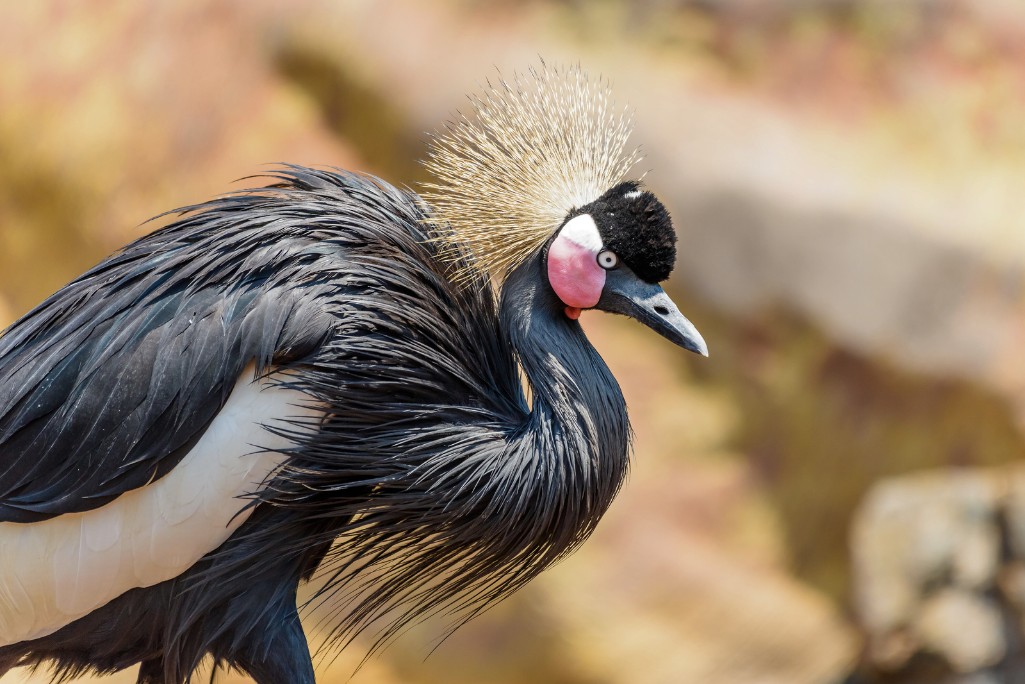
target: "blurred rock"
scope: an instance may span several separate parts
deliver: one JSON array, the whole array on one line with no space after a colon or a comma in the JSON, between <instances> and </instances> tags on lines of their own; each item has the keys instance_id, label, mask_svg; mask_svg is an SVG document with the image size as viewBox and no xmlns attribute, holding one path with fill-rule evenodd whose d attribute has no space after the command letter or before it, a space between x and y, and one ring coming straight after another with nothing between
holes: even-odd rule
<instances>
[{"instance_id":1,"label":"blurred rock","mask_svg":"<svg viewBox=\"0 0 1025 684\"><path fill-rule=\"evenodd\" d=\"M995 602L964 590L943 589L926 599L914 625L914 630L925 649L943 656L955 671L964 673L973 672L998 663L1007 652L999 609Z\"/></svg>"},{"instance_id":2,"label":"blurred rock","mask_svg":"<svg viewBox=\"0 0 1025 684\"><path fill-rule=\"evenodd\" d=\"M888 480L873 488L855 518L851 537L855 595L855 603L862 621L873 637L887 640L890 634L911 627L928 587L942 582L971 589L984 589L992 585L997 569L999 546L997 511L999 491L994 474L958 472L954 474L935 473Z\"/></svg>"},{"instance_id":3,"label":"blurred rock","mask_svg":"<svg viewBox=\"0 0 1025 684\"><path fill-rule=\"evenodd\" d=\"M874 487L855 516L851 535L855 609L868 638L867 661L877 671L897 673L915 682L917 652L937 655L951 672L985 674L994 665L1016 674L999 674L997 681L1019 681L1013 677L1025 675L1017 656L1022 644L1025 597L1025 560L1019 540L1024 489L1019 486L1025 466L1017 465L1002 468L932 472L889 479Z\"/></svg>"}]
</instances>

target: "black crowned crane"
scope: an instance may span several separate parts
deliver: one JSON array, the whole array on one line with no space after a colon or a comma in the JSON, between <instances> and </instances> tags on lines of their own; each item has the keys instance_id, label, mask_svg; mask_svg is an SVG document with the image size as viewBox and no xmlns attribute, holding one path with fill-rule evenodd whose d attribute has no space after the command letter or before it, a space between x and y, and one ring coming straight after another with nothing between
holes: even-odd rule
<instances>
[{"instance_id":1,"label":"black crowned crane","mask_svg":"<svg viewBox=\"0 0 1025 684\"><path fill-rule=\"evenodd\" d=\"M56 293L0 335L0 675L15 666L51 663L58 678L141 665L139 683L187 683L204 657L247 672L260 684L312 684L315 672L297 610L297 586L319 574L311 602L332 606L331 643L341 646L372 625L382 644L415 619L442 612L459 624L519 588L587 538L621 486L627 470L630 430L621 390L577 321L582 309L596 309L631 316L686 349L706 354L702 339L657 283L668 276L675 260L675 236L666 208L636 181L622 181L636 157L624 151L630 123L609 104L607 88L574 69L541 68L474 98L475 117L460 119L434 140L427 164L437 180L420 197L364 175L287 166L272 174L274 184L186 208L176 221L130 244Z\"/></svg>"}]
</instances>

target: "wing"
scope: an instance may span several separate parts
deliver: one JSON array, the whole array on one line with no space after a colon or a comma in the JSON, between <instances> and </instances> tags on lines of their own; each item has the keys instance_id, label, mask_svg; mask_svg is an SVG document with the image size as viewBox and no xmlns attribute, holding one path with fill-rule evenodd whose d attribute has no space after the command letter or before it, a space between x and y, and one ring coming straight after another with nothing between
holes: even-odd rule
<instances>
[{"instance_id":1,"label":"wing","mask_svg":"<svg viewBox=\"0 0 1025 684\"><path fill-rule=\"evenodd\" d=\"M30 522L94 508L168 473L201 437L248 363L255 362L258 369L302 357L323 342L332 324L317 305L318 266L328 258L322 245L299 229L277 228L273 215L264 217L258 200L229 196L196 208L197 212L128 246L58 292L0 335L0 521Z\"/></svg>"}]
</instances>

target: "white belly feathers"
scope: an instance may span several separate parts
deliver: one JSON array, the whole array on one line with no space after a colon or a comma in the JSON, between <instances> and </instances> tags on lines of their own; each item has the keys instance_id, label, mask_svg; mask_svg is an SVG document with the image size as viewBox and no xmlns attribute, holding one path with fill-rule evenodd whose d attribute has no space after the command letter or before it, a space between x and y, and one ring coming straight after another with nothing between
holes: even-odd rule
<instances>
[{"instance_id":1,"label":"white belly feathers","mask_svg":"<svg viewBox=\"0 0 1025 684\"><path fill-rule=\"evenodd\" d=\"M260 426L279 424L282 417L319 416L322 412L310 406L310 399L298 391L274 388L267 381L253 382L253 370L247 367L225 405L195 447L166 476L92 511L63 515L37 523L0 523L0 646L47 635L98 608L132 588L151 586L181 574L207 553L221 545L248 517L249 511L236 515L246 504L245 495L259 490L266 476L282 462L283 456L258 449L282 449L290 443Z\"/></svg>"}]
</instances>

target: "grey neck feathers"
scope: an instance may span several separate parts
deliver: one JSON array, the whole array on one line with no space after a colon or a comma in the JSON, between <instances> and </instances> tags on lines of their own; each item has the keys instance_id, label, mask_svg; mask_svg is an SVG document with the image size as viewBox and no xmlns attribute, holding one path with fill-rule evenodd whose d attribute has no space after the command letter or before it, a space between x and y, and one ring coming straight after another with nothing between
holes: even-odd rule
<instances>
[{"instance_id":1,"label":"grey neck feathers","mask_svg":"<svg viewBox=\"0 0 1025 684\"><path fill-rule=\"evenodd\" d=\"M510 274L503 286L500 314L503 329L516 352L533 397L532 411L523 429L511 443L512 449L534 459L539 477L545 477L550 472L561 481L556 490L576 494L562 499L551 513L561 518L561 541L573 547L590 533L615 496L625 477L628 465L630 431L625 402L617 382L600 356L587 339L579 323L566 317L562 305L547 285L543 273L543 257L528 261Z\"/></svg>"}]
</instances>

